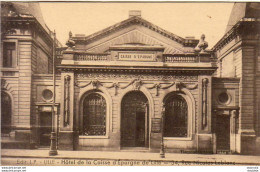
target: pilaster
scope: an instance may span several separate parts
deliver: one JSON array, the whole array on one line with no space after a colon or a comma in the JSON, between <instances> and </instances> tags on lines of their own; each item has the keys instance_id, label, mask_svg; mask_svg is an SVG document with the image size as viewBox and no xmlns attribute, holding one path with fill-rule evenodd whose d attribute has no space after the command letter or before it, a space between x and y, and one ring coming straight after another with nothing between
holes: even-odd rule
<instances>
[{"instance_id":1,"label":"pilaster","mask_svg":"<svg viewBox=\"0 0 260 172\"><path fill-rule=\"evenodd\" d=\"M197 151L202 152L209 153L213 151L213 145L212 124L212 117L211 112L212 108L211 104L212 96L212 76L202 75L200 75L198 79L198 84L199 94L198 105L197 124L196 123L197 129Z\"/></svg>"},{"instance_id":2,"label":"pilaster","mask_svg":"<svg viewBox=\"0 0 260 172\"><path fill-rule=\"evenodd\" d=\"M62 84L61 95L60 122L59 141L59 149L73 150L74 136L73 126L74 112L74 73L72 72L62 72L61 75L61 82Z\"/></svg>"}]
</instances>

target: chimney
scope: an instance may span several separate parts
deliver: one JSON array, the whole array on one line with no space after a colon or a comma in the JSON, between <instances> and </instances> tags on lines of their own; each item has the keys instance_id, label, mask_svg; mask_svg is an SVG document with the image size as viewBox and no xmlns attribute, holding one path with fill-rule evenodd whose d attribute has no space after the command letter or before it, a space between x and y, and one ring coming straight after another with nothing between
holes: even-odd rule
<instances>
[{"instance_id":1,"label":"chimney","mask_svg":"<svg viewBox=\"0 0 260 172\"><path fill-rule=\"evenodd\" d=\"M129 18L131 17L138 16L136 17L141 17L141 10L130 10L129 13Z\"/></svg>"}]
</instances>

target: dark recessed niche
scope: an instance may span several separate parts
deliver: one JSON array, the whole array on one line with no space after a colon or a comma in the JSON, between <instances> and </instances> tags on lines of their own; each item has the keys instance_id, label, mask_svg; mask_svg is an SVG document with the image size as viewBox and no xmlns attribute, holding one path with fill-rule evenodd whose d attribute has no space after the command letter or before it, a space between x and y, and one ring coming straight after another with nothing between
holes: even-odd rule
<instances>
[{"instance_id":1,"label":"dark recessed niche","mask_svg":"<svg viewBox=\"0 0 260 172\"><path fill-rule=\"evenodd\" d=\"M53 95L53 92L51 90L47 89L45 89L42 93L42 95L45 100L49 100L52 99Z\"/></svg>"},{"instance_id":2,"label":"dark recessed niche","mask_svg":"<svg viewBox=\"0 0 260 172\"><path fill-rule=\"evenodd\" d=\"M230 99L229 95L225 92L223 92L219 94L218 99L220 103L224 104L228 103L229 99Z\"/></svg>"}]
</instances>

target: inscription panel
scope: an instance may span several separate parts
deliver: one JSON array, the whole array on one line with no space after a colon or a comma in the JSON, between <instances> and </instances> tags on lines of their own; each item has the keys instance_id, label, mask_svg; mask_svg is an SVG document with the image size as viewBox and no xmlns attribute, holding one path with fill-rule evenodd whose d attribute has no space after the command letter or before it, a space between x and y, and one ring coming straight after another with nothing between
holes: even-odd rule
<instances>
[{"instance_id":1,"label":"inscription panel","mask_svg":"<svg viewBox=\"0 0 260 172\"><path fill-rule=\"evenodd\" d=\"M155 54L153 53L142 53L144 52L140 53L136 52L137 53L133 52L121 52L119 53L118 54L118 60L127 61L155 61Z\"/></svg>"},{"instance_id":2,"label":"inscription panel","mask_svg":"<svg viewBox=\"0 0 260 172\"><path fill-rule=\"evenodd\" d=\"M151 129L152 133L161 133L161 118L152 118L152 125Z\"/></svg>"}]
</instances>

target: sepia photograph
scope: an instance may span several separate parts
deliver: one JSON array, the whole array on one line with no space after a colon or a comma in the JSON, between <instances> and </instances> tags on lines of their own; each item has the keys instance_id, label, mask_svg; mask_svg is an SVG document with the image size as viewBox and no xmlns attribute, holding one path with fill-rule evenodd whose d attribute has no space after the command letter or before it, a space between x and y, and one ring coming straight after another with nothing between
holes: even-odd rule
<instances>
[{"instance_id":1,"label":"sepia photograph","mask_svg":"<svg viewBox=\"0 0 260 172\"><path fill-rule=\"evenodd\" d=\"M71 1L56 2L46 1L1 1L1 56L0 60L1 96L1 172L29 172L29 166L140 166L218 166L246 166L244 172L259 172L260 158L260 2L222 2L132 1L125 2Z\"/></svg>"}]
</instances>

